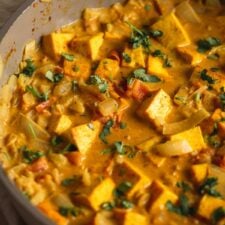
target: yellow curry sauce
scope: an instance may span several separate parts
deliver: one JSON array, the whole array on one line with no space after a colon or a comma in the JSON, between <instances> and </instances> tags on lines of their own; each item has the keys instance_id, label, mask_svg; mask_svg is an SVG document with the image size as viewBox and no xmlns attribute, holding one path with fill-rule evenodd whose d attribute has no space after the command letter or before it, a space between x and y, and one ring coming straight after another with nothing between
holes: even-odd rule
<instances>
[{"instance_id":1,"label":"yellow curry sauce","mask_svg":"<svg viewBox=\"0 0 225 225\"><path fill-rule=\"evenodd\" d=\"M58 225L164 225L187 224L225 224L225 148L224 144L225 132L225 47L224 43L225 21L224 7L217 0L195 1L169 0L130 0L123 4L117 3L109 8L85 9L80 20L43 37L37 46L34 41L27 44L20 67L20 72L10 77L8 83L2 88L0 112L1 118L1 147L0 156L1 162L8 175L28 200Z\"/></svg>"}]
</instances>

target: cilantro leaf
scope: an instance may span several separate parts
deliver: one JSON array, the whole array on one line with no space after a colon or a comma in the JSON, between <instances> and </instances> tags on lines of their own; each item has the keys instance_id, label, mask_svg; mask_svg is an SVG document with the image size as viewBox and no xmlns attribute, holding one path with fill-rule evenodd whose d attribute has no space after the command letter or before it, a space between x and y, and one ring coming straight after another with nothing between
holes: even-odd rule
<instances>
[{"instance_id":1,"label":"cilantro leaf","mask_svg":"<svg viewBox=\"0 0 225 225\"><path fill-rule=\"evenodd\" d=\"M106 139L106 135L107 137L110 133L110 130L114 124L114 121L112 120L108 120L110 121L107 121L105 125L104 125L102 130L100 134L99 133L99 138L105 143L107 144L108 143Z\"/></svg>"},{"instance_id":2,"label":"cilantro leaf","mask_svg":"<svg viewBox=\"0 0 225 225\"><path fill-rule=\"evenodd\" d=\"M24 146L20 148L20 150L22 153L23 161L28 164L30 164L37 160L38 159L44 156L44 153L40 151L36 151L30 150L25 146Z\"/></svg>"},{"instance_id":3,"label":"cilantro leaf","mask_svg":"<svg viewBox=\"0 0 225 225\"><path fill-rule=\"evenodd\" d=\"M91 75L87 81L87 84L97 86L99 90L101 93L105 93L106 92L108 88L108 84L107 81L101 78L97 75Z\"/></svg>"},{"instance_id":4,"label":"cilantro leaf","mask_svg":"<svg viewBox=\"0 0 225 225\"><path fill-rule=\"evenodd\" d=\"M63 53L61 54L64 59L68 61L72 61L70 62L74 61L75 56L71 54L65 53Z\"/></svg>"},{"instance_id":5,"label":"cilantro leaf","mask_svg":"<svg viewBox=\"0 0 225 225\"><path fill-rule=\"evenodd\" d=\"M177 182L176 186L179 188L181 188L183 192L186 192L191 190L191 188L189 184L183 181L179 181L181 182Z\"/></svg>"},{"instance_id":6,"label":"cilantro leaf","mask_svg":"<svg viewBox=\"0 0 225 225\"><path fill-rule=\"evenodd\" d=\"M127 78L127 83L130 84L133 80L134 79L138 79L144 82L155 83L157 83L161 81L162 80L158 77L154 75L152 75L146 74L146 70L142 68L134 70L132 74Z\"/></svg>"},{"instance_id":7,"label":"cilantro leaf","mask_svg":"<svg viewBox=\"0 0 225 225\"><path fill-rule=\"evenodd\" d=\"M130 56L128 54L123 52L122 55L123 59L126 63L130 63L132 60Z\"/></svg>"},{"instance_id":8,"label":"cilantro leaf","mask_svg":"<svg viewBox=\"0 0 225 225\"><path fill-rule=\"evenodd\" d=\"M53 72L49 70L49 71L46 72L45 77L47 79L53 83L57 83L61 81L63 79L64 75L61 73L53 73Z\"/></svg>"},{"instance_id":9,"label":"cilantro leaf","mask_svg":"<svg viewBox=\"0 0 225 225\"><path fill-rule=\"evenodd\" d=\"M26 61L25 59L26 65L23 69L22 72L25 76L31 77L36 69L35 65L34 65L32 60L31 59L27 59Z\"/></svg>"},{"instance_id":10,"label":"cilantro leaf","mask_svg":"<svg viewBox=\"0 0 225 225\"><path fill-rule=\"evenodd\" d=\"M212 78L212 77L207 74L207 70L205 69L201 71L200 74L200 78L204 81L206 81L210 84L215 84L216 80Z\"/></svg>"},{"instance_id":11,"label":"cilantro leaf","mask_svg":"<svg viewBox=\"0 0 225 225\"><path fill-rule=\"evenodd\" d=\"M222 44L221 40L215 37L207 37L209 38L199 40L197 43L198 48L197 49L198 52L203 53L204 53L210 50L214 47L218 46Z\"/></svg>"}]
</instances>

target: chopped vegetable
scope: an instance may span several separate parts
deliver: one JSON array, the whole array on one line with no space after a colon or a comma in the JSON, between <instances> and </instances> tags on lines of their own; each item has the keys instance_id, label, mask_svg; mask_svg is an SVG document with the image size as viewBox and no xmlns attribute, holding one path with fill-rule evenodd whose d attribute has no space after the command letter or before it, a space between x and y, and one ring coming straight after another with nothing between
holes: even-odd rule
<instances>
[{"instance_id":1,"label":"chopped vegetable","mask_svg":"<svg viewBox=\"0 0 225 225\"><path fill-rule=\"evenodd\" d=\"M212 78L212 77L207 74L207 70L205 69L200 72L200 77L203 81L207 81L209 85L210 84L215 84L216 80Z\"/></svg>"},{"instance_id":2,"label":"chopped vegetable","mask_svg":"<svg viewBox=\"0 0 225 225\"><path fill-rule=\"evenodd\" d=\"M35 65L34 65L32 60L31 59L27 59L26 61L26 65L24 69L22 71L23 74L29 77L31 77L36 69Z\"/></svg>"},{"instance_id":3,"label":"chopped vegetable","mask_svg":"<svg viewBox=\"0 0 225 225\"><path fill-rule=\"evenodd\" d=\"M134 70L132 74L127 78L127 83L130 84L132 83L133 79L137 79L143 81L143 82L156 83L160 82L161 80L160 78L154 75L151 75L147 74L145 69L139 68L141 69L138 69Z\"/></svg>"},{"instance_id":4,"label":"chopped vegetable","mask_svg":"<svg viewBox=\"0 0 225 225\"><path fill-rule=\"evenodd\" d=\"M39 151L34 151L30 150L25 146L21 147L19 150L22 152L23 160L25 163L30 164L32 163L41 157L45 156L44 155L44 153Z\"/></svg>"},{"instance_id":5,"label":"chopped vegetable","mask_svg":"<svg viewBox=\"0 0 225 225\"><path fill-rule=\"evenodd\" d=\"M215 37L208 37L208 38L200 40L197 42L198 48L197 47L198 52L202 53L206 53L205 52L210 50L214 47L218 46L222 44L221 40Z\"/></svg>"},{"instance_id":6,"label":"chopped vegetable","mask_svg":"<svg viewBox=\"0 0 225 225\"><path fill-rule=\"evenodd\" d=\"M202 194L207 194L215 197L219 197L220 199L221 195L215 188L215 186L219 185L218 184L218 178L214 177L210 177L208 178L200 185L199 189L199 193Z\"/></svg>"},{"instance_id":7,"label":"chopped vegetable","mask_svg":"<svg viewBox=\"0 0 225 225\"><path fill-rule=\"evenodd\" d=\"M110 121L107 121L102 130L99 136L99 137L103 142L107 144L108 143L106 139L106 135L107 137L110 133L110 130L114 124L114 121L112 120L108 120Z\"/></svg>"},{"instance_id":8,"label":"chopped vegetable","mask_svg":"<svg viewBox=\"0 0 225 225\"><path fill-rule=\"evenodd\" d=\"M63 79L64 75L61 73L53 73L53 72L49 70L50 71L47 71L45 75L46 79L47 79L53 83L57 83L61 81Z\"/></svg>"},{"instance_id":9,"label":"chopped vegetable","mask_svg":"<svg viewBox=\"0 0 225 225\"><path fill-rule=\"evenodd\" d=\"M75 56L71 54L66 53L62 53L62 56L65 60L70 61L74 61Z\"/></svg>"},{"instance_id":10,"label":"chopped vegetable","mask_svg":"<svg viewBox=\"0 0 225 225\"><path fill-rule=\"evenodd\" d=\"M105 93L106 92L108 88L108 84L107 84L106 80L105 80L101 78L97 75L91 75L88 80L87 83L87 84L92 85L93 85L97 86L99 90L101 93Z\"/></svg>"}]
</instances>

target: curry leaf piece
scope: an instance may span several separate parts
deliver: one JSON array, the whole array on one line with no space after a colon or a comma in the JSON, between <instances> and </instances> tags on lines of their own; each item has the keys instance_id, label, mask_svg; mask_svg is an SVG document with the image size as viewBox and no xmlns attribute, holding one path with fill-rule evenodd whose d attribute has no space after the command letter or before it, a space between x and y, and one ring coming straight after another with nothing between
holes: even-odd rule
<instances>
[{"instance_id":1,"label":"curry leaf piece","mask_svg":"<svg viewBox=\"0 0 225 225\"><path fill-rule=\"evenodd\" d=\"M221 194L215 189L215 185L216 187L218 183L218 179L215 177L210 177L208 178L200 185L199 189L199 193L202 194L206 194L216 197L221 197Z\"/></svg>"},{"instance_id":2,"label":"curry leaf piece","mask_svg":"<svg viewBox=\"0 0 225 225\"><path fill-rule=\"evenodd\" d=\"M107 81L101 78L97 75L91 75L87 81L87 84L97 86L99 90L101 93L105 93L107 91L108 85Z\"/></svg>"},{"instance_id":3,"label":"curry leaf piece","mask_svg":"<svg viewBox=\"0 0 225 225\"><path fill-rule=\"evenodd\" d=\"M206 81L210 84L215 84L216 80L214 79L210 76L208 74L206 69L205 69L201 71L200 74L200 78L204 81Z\"/></svg>"},{"instance_id":4,"label":"curry leaf piece","mask_svg":"<svg viewBox=\"0 0 225 225\"><path fill-rule=\"evenodd\" d=\"M31 77L36 69L35 65L34 65L32 60L31 59L27 59L26 62L26 66L23 68L22 73L27 76L30 77Z\"/></svg>"},{"instance_id":5,"label":"curry leaf piece","mask_svg":"<svg viewBox=\"0 0 225 225\"><path fill-rule=\"evenodd\" d=\"M137 48L142 46L148 53L149 51L149 49L151 44L148 36L146 32L139 29L132 24L128 22L127 23L132 31L130 40L130 44L131 44L133 48Z\"/></svg>"},{"instance_id":6,"label":"curry leaf piece","mask_svg":"<svg viewBox=\"0 0 225 225\"><path fill-rule=\"evenodd\" d=\"M75 59L74 55L66 53L62 53L62 56L65 60L70 61L74 61L74 57Z\"/></svg>"},{"instance_id":7,"label":"curry leaf piece","mask_svg":"<svg viewBox=\"0 0 225 225\"><path fill-rule=\"evenodd\" d=\"M197 43L198 49L197 47L198 52L203 53L204 53L210 50L214 47L218 46L222 44L220 39L219 39L215 37L207 37L209 38L199 40Z\"/></svg>"},{"instance_id":8,"label":"curry leaf piece","mask_svg":"<svg viewBox=\"0 0 225 225\"><path fill-rule=\"evenodd\" d=\"M32 163L41 157L44 156L44 153L40 151L34 151L30 150L25 146L24 146L20 148L20 150L22 153L23 161L28 164L31 164Z\"/></svg>"},{"instance_id":9,"label":"curry leaf piece","mask_svg":"<svg viewBox=\"0 0 225 225\"><path fill-rule=\"evenodd\" d=\"M104 125L102 130L100 134L99 133L99 138L106 144L108 143L106 139L106 137L110 134L110 130L112 127L114 123L114 121L112 120L108 120L105 125Z\"/></svg>"},{"instance_id":10,"label":"curry leaf piece","mask_svg":"<svg viewBox=\"0 0 225 225\"><path fill-rule=\"evenodd\" d=\"M217 208L214 212L213 212L211 216L211 220L213 225L220 221L221 219L225 217L225 209L222 207Z\"/></svg>"}]
</instances>

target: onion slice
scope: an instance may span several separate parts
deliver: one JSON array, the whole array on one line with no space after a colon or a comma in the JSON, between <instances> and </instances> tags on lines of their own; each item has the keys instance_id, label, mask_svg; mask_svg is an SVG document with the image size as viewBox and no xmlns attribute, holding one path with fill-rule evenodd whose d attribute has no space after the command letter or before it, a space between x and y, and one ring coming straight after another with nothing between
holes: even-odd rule
<instances>
[{"instance_id":1,"label":"onion slice","mask_svg":"<svg viewBox=\"0 0 225 225\"><path fill-rule=\"evenodd\" d=\"M192 147L190 145L187 140L177 140L175 141L168 141L162 144L156 145L155 148L156 152L160 155L166 157L178 156L183 155L189 153L193 151Z\"/></svg>"},{"instance_id":2,"label":"onion slice","mask_svg":"<svg viewBox=\"0 0 225 225\"><path fill-rule=\"evenodd\" d=\"M190 129L194 127L200 123L205 119L209 117L210 115L205 109L201 109L191 115L190 117L184 120L178 122L167 124L166 123L163 127L163 134L166 135L171 135L182 132L183 131Z\"/></svg>"}]
</instances>

